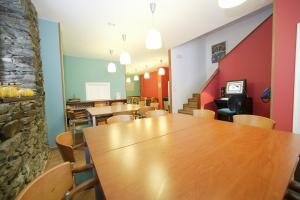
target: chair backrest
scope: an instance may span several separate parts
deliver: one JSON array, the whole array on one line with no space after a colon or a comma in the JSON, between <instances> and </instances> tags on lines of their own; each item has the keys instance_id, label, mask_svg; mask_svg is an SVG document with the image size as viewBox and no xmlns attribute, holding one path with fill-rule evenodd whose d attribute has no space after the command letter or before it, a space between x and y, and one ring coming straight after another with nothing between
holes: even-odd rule
<instances>
[{"instance_id":1,"label":"chair backrest","mask_svg":"<svg viewBox=\"0 0 300 200\"><path fill-rule=\"evenodd\" d=\"M143 106L145 107L142 107L138 109L138 113L142 116L145 116L148 111L156 109L153 107L147 106Z\"/></svg>"},{"instance_id":2,"label":"chair backrest","mask_svg":"<svg viewBox=\"0 0 300 200\"><path fill-rule=\"evenodd\" d=\"M140 108L141 107L145 106L145 100L140 100L139 103Z\"/></svg>"},{"instance_id":3,"label":"chair backrest","mask_svg":"<svg viewBox=\"0 0 300 200\"><path fill-rule=\"evenodd\" d=\"M193 116L198 117L209 119L214 119L215 117L215 112L210 110L204 109L197 109L193 110Z\"/></svg>"},{"instance_id":4,"label":"chair backrest","mask_svg":"<svg viewBox=\"0 0 300 200\"><path fill-rule=\"evenodd\" d=\"M233 121L234 123L238 123L240 124L253 126L270 129L273 129L276 122L271 119L265 117L254 115L234 115L233 117Z\"/></svg>"},{"instance_id":5,"label":"chair backrest","mask_svg":"<svg viewBox=\"0 0 300 200\"><path fill-rule=\"evenodd\" d=\"M119 105L123 105L125 103L123 102L112 102L112 104L110 105L114 106Z\"/></svg>"},{"instance_id":6,"label":"chair backrest","mask_svg":"<svg viewBox=\"0 0 300 200\"><path fill-rule=\"evenodd\" d=\"M72 145L74 145L73 136L71 132L64 132L56 136L56 143L62 157L64 161L69 162L75 162L75 158L73 149Z\"/></svg>"},{"instance_id":7,"label":"chair backrest","mask_svg":"<svg viewBox=\"0 0 300 200\"><path fill-rule=\"evenodd\" d=\"M27 186L21 192L16 198L16 200L47 200L62 199L64 198L64 194L71 189L73 185L72 168L71 163L67 162L65 162L55 167L44 173L38 177Z\"/></svg>"},{"instance_id":8,"label":"chair backrest","mask_svg":"<svg viewBox=\"0 0 300 200\"><path fill-rule=\"evenodd\" d=\"M150 107L152 107L157 110L158 108L159 110L159 103L157 102L152 102L151 104L150 102Z\"/></svg>"},{"instance_id":9,"label":"chair backrest","mask_svg":"<svg viewBox=\"0 0 300 200\"><path fill-rule=\"evenodd\" d=\"M235 111L238 114L243 113L243 109L245 108L246 98L247 97L243 94L235 94L237 95L233 95L229 98L228 103L228 107L231 111Z\"/></svg>"},{"instance_id":10,"label":"chair backrest","mask_svg":"<svg viewBox=\"0 0 300 200\"><path fill-rule=\"evenodd\" d=\"M106 106L106 103L102 102L95 102L95 107L102 107Z\"/></svg>"},{"instance_id":11,"label":"chair backrest","mask_svg":"<svg viewBox=\"0 0 300 200\"><path fill-rule=\"evenodd\" d=\"M159 116L163 116L168 114L168 112L164 110L151 110L146 112L146 117L152 117Z\"/></svg>"},{"instance_id":12,"label":"chair backrest","mask_svg":"<svg viewBox=\"0 0 300 200\"><path fill-rule=\"evenodd\" d=\"M107 119L107 124L111 124L115 123L126 122L131 121L133 120L133 116L131 115L115 115L117 116L113 116Z\"/></svg>"}]
</instances>

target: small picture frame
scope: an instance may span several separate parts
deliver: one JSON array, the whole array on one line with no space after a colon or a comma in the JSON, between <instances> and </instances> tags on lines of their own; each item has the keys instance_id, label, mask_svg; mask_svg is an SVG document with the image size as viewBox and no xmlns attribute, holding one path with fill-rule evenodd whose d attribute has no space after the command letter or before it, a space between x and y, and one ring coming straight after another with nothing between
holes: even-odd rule
<instances>
[{"instance_id":1,"label":"small picture frame","mask_svg":"<svg viewBox=\"0 0 300 200\"><path fill-rule=\"evenodd\" d=\"M226 54L226 41L213 45L212 46L212 57L211 59L212 63L218 63Z\"/></svg>"}]
</instances>

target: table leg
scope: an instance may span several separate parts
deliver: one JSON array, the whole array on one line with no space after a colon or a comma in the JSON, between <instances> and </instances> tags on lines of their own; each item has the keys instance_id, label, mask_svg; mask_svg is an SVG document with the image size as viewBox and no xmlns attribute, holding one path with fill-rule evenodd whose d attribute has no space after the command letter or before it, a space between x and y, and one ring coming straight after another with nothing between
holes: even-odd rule
<instances>
[{"instance_id":1,"label":"table leg","mask_svg":"<svg viewBox=\"0 0 300 200\"><path fill-rule=\"evenodd\" d=\"M96 117L94 116L92 116L92 122L93 126L96 126Z\"/></svg>"}]
</instances>

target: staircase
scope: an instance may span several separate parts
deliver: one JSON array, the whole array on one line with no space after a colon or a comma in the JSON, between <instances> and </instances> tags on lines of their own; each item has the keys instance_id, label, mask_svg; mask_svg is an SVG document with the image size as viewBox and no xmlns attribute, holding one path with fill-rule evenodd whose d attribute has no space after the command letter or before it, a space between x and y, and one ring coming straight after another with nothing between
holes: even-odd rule
<instances>
[{"instance_id":1,"label":"staircase","mask_svg":"<svg viewBox=\"0 0 300 200\"><path fill-rule=\"evenodd\" d=\"M199 104L200 97L199 99L200 94L196 93L194 93L192 98L190 98L188 99L188 103L184 104L183 105L183 109L179 109L178 112L179 113L192 115L193 114L193 110L195 109L199 109L199 106L200 102Z\"/></svg>"}]
</instances>

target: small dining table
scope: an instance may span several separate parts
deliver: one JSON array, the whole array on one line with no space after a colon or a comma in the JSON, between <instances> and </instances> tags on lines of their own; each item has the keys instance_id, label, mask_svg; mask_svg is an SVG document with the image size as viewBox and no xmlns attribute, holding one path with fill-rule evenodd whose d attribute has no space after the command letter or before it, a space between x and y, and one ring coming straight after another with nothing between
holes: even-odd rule
<instances>
[{"instance_id":1,"label":"small dining table","mask_svg":"<svg viewBox=\"0 0 300 200\"><path fill-rule=\"evenodd\" d=\"M300 151L300 136L282 131L265 129L216 120L203 119L181 114L170 114L164 116L134 120L133 122L112 124L83 129L85 139L102 189L106 199L132 199L184 199L235 200L282 200L288 185L293 175Z\"/></svg>"},{"instance_id":2,"label":"small dining table","mask_svg":"<svg viewBox=\"0 0 300 200\"><path fill-rule=\"evenodd\" d=\"M86 109L88 113L92 118L92 122L93 126L96 126L96 118L98 117L111 115L124 112L137 111L140 107L139 105L133 104L123 104L119 105L108 106L96 107L91 107Z\"/></svg>"}]
</instances>

